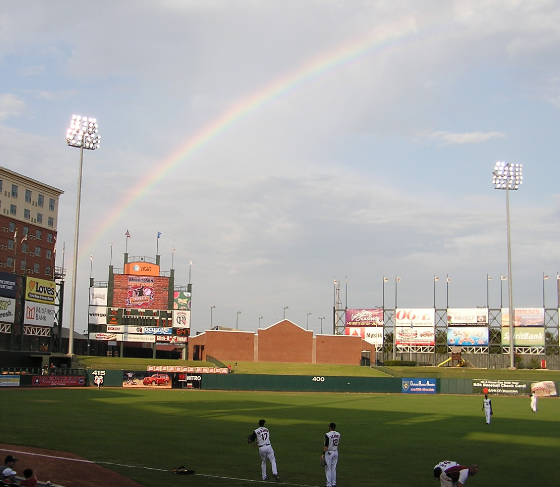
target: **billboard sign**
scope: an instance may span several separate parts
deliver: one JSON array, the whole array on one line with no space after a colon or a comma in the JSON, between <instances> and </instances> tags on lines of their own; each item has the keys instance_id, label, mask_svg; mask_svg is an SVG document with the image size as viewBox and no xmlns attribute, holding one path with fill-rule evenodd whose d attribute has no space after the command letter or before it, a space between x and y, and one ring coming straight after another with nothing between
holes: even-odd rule
<instances>
[{"instance_id":1,"label":"billboard sign","mask_svg":"<svg viewBox=\"0 0 560 487\"><path fill-rule=\"evenodd\" d=\"M539 327L544 327L544 308L515 308L515 320L514 327L526 327L530 326ZM502 327L509 327L510 320L509 317L509 308L502 308L501 315Z\"/></svg>"},{"instance_id":2,"label":"billboard sign","mask_svg":"<svg viewBox=\"0 0 560 487\"><path fill-rule=\"evenodd\" d=\"M435 332L433 326L431 327L423 326L425 327L405 326L396 326L396 345L417 346L435 346Z\"/></svg>"},{"instance_id":3,"label":"billboard sign","mask_svg":"<svg viewBox=\"0 0 560 487\"><path fill-rule=\"evenodd\" d=\"M437 383L435 378L402 378L402 393L416 394L423 393L436 394L436 383Z\"/></svg>"},{"instance_id":4,"label":"billboard sign","mask_svg":"<svg viewBox=\"0 0 560 487\"><path fill-rule=\"evenodd\" d=\"M172 326L176 328L190 328L190 311L185 310L173 309L173 322Z\"/></svg>"},{"instance_id":5,"label":"billboard sign","mask_svg":"<svg viewBox=\"0 0 560 487\"><path fill-rule=\"evenodd\" d=\"M0 322L13 324L15 319L15 312L16 300L11 298L5 297L0 297Z\"/></svg>"},{"instance_id":6,"label":"billboard sign","mask_svg":"<svg viewBox=\"0 0 560 487\"><path fill-rule=\"evenodd\" d=\"M521 347L541 347L545 345L545 332L544 327L537 328L535 327L519 327L514 329L514 345ZM501 342L502 346L509 346L510 340L509 327L502 327Z\"/></svg>"},{"instance_id":7,"label":"billboard sign","mask_svg":"<svg viewBox=\"0 0 560 487\"><path fill-rule=\"evenodd\" d=\"M120 308L168 310L168 294L169 278L157 276L143 276L116 274L114 278L113 306Z\"/></svg>"},{"instance_id":8,"label":"billboard sign","mask_svg":"<svg viewBox=\"0 0 560 487\"><path fill-rule=\"evenodd\" d=\"M371 309L346 309L346 327L354 327L365 326L369 327L378 326L383 326L384 322L383 317L383 308L375 308Z\"/></svg>"},{"instance_id":9,"label":"billboard sign","mask_svg":"<svg viewBox=\"0 0 560 487\"><path fill-rule=\"evenodd\" d=\"M25 300L24 319L24 324L29 325L46 326L51 327L54 325L54 321L56 306L51 304L42 304Z\"/></svg>"},{"instance_id":10,"label":"billboard sign","mask_svg":"<svg viewBox=\"0 0 560 487\"><path fill-rule=\"evenodd\" d=\"M4 272L0 272L0 296L12 298L16 298L16 275Z\"/></svg>"},{"instance_id":11,"label":"billboard sign","mask_svg":"<svg viewBox=\"0 0 560 487\"><path fill-rule=\"evenodd\" d=\"M191 310L191 293L184 291L174 291L174 310Z\"/></svg>"},{"instance_id":12,"label":"billboard sign","mask_svg":"<svg viewBox=\"0 0 560 487\"><path fill-rule=\"evenodd\" d=\"M27 277L26 281L25 300L45 304L55 304L56 289L55 282L47 280L36 278Z\"/></svg>"},{"instance_id":13,"label":"billboard sign","mask_svg":"<svg viewBox=\"0 0 560 487\"><path fill-rule=\"evenodd\" d=\"M31 384L32 386L45 387L58 387L62 386L71 387L81 387L85 386L86 382L86 378L83 376L69 376L47 375L41 376L33 376Z\"/></svg>"},{"instance_id":14,"label":"billboard sign","mask_svg":"<svg viewBox=\"0 0 560 487\"><path fill-rule=\"evenodd\" d=\"M348 336L356 336L360 337L367 342L374 345L383 345L383 327L376 326L372 326L364 327L366 326L350 327L346 326L344 332L344 334Z\"/></svg>"},{"instance_id":15,"label":"billboard sign","mask_svg":"<svg viewBox=\"0 0 560 487\"><path fill-rule=\"evenodd\" d=\"M107 306L107 291L108 291L107 287L90 287L89 290L90 295L89 302L90 306Z\"/></svg>"},{"instance_id":16,"label":"billboard sign","mask_svg":"<svg viewBox=\"0 0 560 487\"><path fill-rule=\"evenodd\" d=\"M529 389L528 384L524 381L512 380L478 379L472 379L472 392L480 394L487 390L489 394L520 395L527 395Z\"/></svg>"},{"instance_id":17,"label":"billboard sign","mask_svg":"<svg viewBox=\"0 0 560 487\"><path fill-rule=\"evenodd\" d=\"M395 318L396 326L429 326L433 327L435 322L435 309L433 308L410 309L398 308L395 314Z\"/></svg>"},{"instance_id":18,"label":"billboard sign","mask_svg":"<svg viewBox=\"0 0 560 487\"><path fill-rule=\"evenodd\" d=\"M173 329L170 327L142 327L142 332L143 334L154 335L172 335Z\"/></svg>"},{"instance_id":19,"label":"billboard sign","mask_svg":"<svg viewBox=\"0 0 560 487\"><path fill-rule=\"evenodd\" d=\"M450 346L488 346L489 340L489 333L487 327L465 326L456 326L447 328L447 344Z\"/></svg>"},{"instance_id":20,"label":"billboard sign","mask_svg":"<svg viewBox=\"0 0 560 487\"><path fill-rule=\"evenodd\" d=\"M137 262L130 262L125 264L124 269L124 273L127 274L137 275L144 276L159 276L160 272L160 267L159 265L142 261Z\"/></svg>"},{"instance_id":21,"label":"billboard sign","mask_svg":"<svg viewBox=\"0 0 560 487\"><path fill-rule=\"evenodd\" d=\"M188 339L186 336L175 336L161 335L157 335L156 338L156 342L177 343L187 343Z\"/></svg>"},{"instance_id":22,"label":"billboard sign","mask_svg":"<svg viewBox=\"0 0 560 487\"><path fill-rule=\"evenodd\" d=\"M551 381L538 381L540 382L535 382L530 385L532 393L538 396L543 397L557 396L557 391L556 387L555 382Z\"/></svg>"},{"instance_id":23,"label":"billboard sign","mask_svg":"<svg viewBox=\"0 0 560 487\"><path fill-rule=\"evenodd\" d=\"M107 324L107 308L103 306L88 306L88 322L91 324Z\"/></svg>"},{"instance_id":24,"label":"billboard sign","mask_svg":"<svg viewBox=\"0 0 560 487\"><path fill-rule=\"evenodd\" d=\"M449 308L447 311L447 319L448 325L482 325L488 323L488 308Z\"/></svg>"}]
</instances>

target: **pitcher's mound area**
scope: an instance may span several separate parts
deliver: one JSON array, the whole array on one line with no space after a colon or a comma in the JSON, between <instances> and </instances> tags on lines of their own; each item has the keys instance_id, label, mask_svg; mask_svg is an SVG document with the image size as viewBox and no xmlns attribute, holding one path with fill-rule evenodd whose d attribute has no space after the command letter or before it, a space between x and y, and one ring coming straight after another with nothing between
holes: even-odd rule
<instances>
[{"instance_id":1,"label":"pitcher's mound area","mask_svg":"<svg viewBox=\"0 0 560 487\"><path fill-rule=\"evenodd\" d=\"M23 471L27 468L33 469L39 481L44 482L48 480L53 483L70 487L104 487L108 486L121 487L142 487L140 484L115 472L68 452L59 451L14 445L0 444L0 459L2 464L6 455L11 455L18 459L15 469L19 477L23 476Z\"/></svg>"}]
</instances>

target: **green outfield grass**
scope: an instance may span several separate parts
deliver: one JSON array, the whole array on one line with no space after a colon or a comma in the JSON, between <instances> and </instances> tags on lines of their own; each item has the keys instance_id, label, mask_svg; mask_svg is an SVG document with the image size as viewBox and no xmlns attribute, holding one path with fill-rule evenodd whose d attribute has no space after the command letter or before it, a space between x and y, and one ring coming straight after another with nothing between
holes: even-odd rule
<instances>
[{"instance_id":1,"label":"green outfield grass","mask_svg":"<svg viewBox=\"0 0 560 487\"><path fill-rule=\"evenodd\" d=\"M73 359L73 367L80 368L100 369L109 370L118 370L122 369L131 370L146 370L147 365L162 365L185 366L210 367L215 367L215 364L208 362L183 360L169 359L163 359L116 357L90 356L75 356Z\"/></svg>"},{"instance_id":2,"label":"green outfield grass","mask_svg":"<svg viewBox=\"0 0 560 487\"><path fill-rule=\"evenodd\" d=\"M247 374L291 375L311 375L334 376L367 377L389 377L390 375L380 369L348 365L330 364L289 363L271 362L231 362L229 361L225 363L229 365L234 373Z\"/></svg>"},{"instance_id":3,"label":"green outfield grass","mask_svg":"<svg viewBox=\"0 0 560 487\"><path fill-rule=\"evenodd\" d=\"M530 413L528 397L493 397L494 419L490 427L484 423L480 396L436 395L228 392L174 390L72 389L6 389L0 390L0 414L4 442L70 451L92 460L162 468L170 468L184 464L207 476L184 477L137 468L111 467L147 486L246 486L261 478L257 450L245 440L259 418L266 418L270 429L283 485L323 486L324 477L319 461L324 434L330 421L335 421L342 436L338 474L338 486L438 486L431 473L433 465L443 459L480 464L480 473L469 481L468 486L558 486L557 462L560 455L560 401L555 398L540 399L538 414Z\"/></svg>"}]
</instances>

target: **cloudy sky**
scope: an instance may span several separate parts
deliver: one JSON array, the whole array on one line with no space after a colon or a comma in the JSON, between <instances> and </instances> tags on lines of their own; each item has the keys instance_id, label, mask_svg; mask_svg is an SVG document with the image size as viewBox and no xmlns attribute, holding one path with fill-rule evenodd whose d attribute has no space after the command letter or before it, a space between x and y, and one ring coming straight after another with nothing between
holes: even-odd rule
<instances>
[{"instance_id":1,"label":"cloudy sky","mask_svg":"<svg viewBox=\"0 0 560 487\"><path fill-rule=\"evenodd\" d=\"M312 1L198 0L55 2L7 0L0 9L0 164L64 190L59 217L57 262L71 268L79 152L65 145L65 131L73 113L97 117L102 138L101 149L85 154L80 237L76 331L87 329L87 291L91 254L95 280L106 280L112 244L114 265L121 268L127 228L130 255L155 256L157 231L163 269L171 268L172 250L179 284L184 284L192 260L193 305L192 326L196 331L209 327L211 306L217 324L252 329L281 320L285 305L287 319L316 330L332 326L333 280L340 280L349 307L381 306L383 275L387 277L385 306L394 306L394 278L399 275L398 304L403 307L433 306L433 276L437 274L437 307L446 307L445 275L449 275L449 305L456 308L486 305L486 275L490 273L490 306L500 306L499 274L507 274L505 192L492 189L491 172L496 160L524 163L524 181L520 190L511 194L514 299L517 306L541 306L544 281L547 306L556 306L556 273L560 270L559 181L560 71L560 4L554 1Z\"/></svg>"}]
</instances>

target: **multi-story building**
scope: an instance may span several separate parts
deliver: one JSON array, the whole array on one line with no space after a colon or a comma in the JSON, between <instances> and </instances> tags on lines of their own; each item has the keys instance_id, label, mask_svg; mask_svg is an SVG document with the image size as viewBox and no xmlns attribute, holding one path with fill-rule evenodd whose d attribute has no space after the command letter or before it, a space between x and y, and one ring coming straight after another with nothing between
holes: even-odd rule
<instances>
[{"instance_id":1,"label":"multi-story building","mask_svg":"<svg viewBox=\"0 0 560 487\"><path fill-rule=\"evenodd\" d=\"M54 279L55 257L55 247L57 235L57 226L59 198L63 191L33 179L0 166L0 271L8 272L50 280Z\"/></svg>"}]
</instances>

